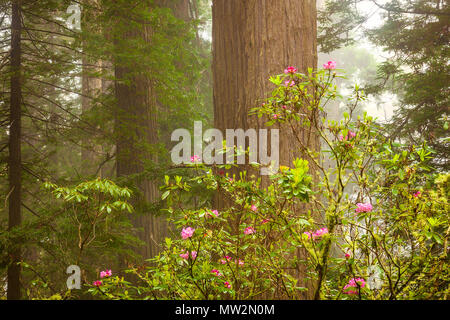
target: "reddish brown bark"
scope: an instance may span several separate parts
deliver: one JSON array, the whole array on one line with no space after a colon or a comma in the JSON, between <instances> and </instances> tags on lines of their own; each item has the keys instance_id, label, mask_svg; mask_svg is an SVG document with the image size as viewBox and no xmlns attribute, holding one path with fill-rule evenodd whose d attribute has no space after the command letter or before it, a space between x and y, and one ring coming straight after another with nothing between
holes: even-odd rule
<instances>
[{"instance_id":1,"label":"reddish brown bark","mask_svg":"<svg viewBox=\"0 0 450 320\"><path fill-rule=\"evenodd\" d=\"M264 123L268 119L259 119L255 116L248 116L250 109L258 106L274 87L268 80L270 76L282 73L287 66L295 66L301 72L306 73L308 68L315 68L317 64L316 19L316 0L285 0L281 1L265 0L213 0L213 68L214 90L214 126L223 132L227 129L235 129L264 128ZM280 143L279 147L280 165L292 166L293 159L302 156L292 130L285 127L280 128ZM302 141L314 149L318 149L319 138L299 129ZM222 208L230 205L223 196L219 195L216 198L216 207ZM302 285L310 286L304 281L305 271L302 266L295 272ZM293 209L300 213L305 211L305 207L298 207ZM308 294L304 298L311 298Z\"/></svg>"}]
</instances>

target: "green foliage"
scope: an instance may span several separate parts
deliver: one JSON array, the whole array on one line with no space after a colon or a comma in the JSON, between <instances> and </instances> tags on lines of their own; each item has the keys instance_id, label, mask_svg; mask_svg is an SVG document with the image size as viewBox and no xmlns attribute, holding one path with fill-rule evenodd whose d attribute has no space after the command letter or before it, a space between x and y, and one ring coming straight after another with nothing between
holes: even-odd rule
<instances>
[{"instance_id":1,"label":"green foliage","mask_svg":"<svg viewBox=\"0 0 450 320\"><path fill-rule=\"evenodd\" d=\"M139 284L131 284L118 277L107 278L101 285L90 289L91 294L111 299L233 299L284 298L295 299L307 297L321 299L447 299L449 291L448 239L450 234L448 197L449 193L449 175L431 173L432 153L427 145L415 146L403 145L390 141L372 118L366 115L353 120L351 111L365 97L357 86L348 112L341 121L327 121L323 110L328 101L337 96L333 80L340 75L334 70L310 70L308 74L284 74L271 78L278 85L264 105L254 110L258 115L270 117L269 125L276 123L293 128L298 123L306 132L311 129L321 137L334 165L325 167L322 155L298 142L307 159L295 159L292 168L282 166L279 172L271 176L271 184L261 189L261 181L242 172L238 177L219 172L227 166L212 169L199 164L192 165L200 175L189 179L166 177L162 196L167 200L176 230L172 238L166 238L165 250L151 261L152 265L144 270L135 269L128 270L140 279ZM189 210L182 204L182 194L191 192L191 186L199 183L225 194L231 204L229 208L220 212L208 208ZM287 270L307 269L301 280Z\"/></svg>"}]
</instances>

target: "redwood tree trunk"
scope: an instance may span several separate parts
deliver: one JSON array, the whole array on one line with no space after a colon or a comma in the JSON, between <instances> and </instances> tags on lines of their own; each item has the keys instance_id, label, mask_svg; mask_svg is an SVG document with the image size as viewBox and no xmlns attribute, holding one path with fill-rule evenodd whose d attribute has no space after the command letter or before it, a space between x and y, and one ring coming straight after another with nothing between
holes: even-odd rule
<instances>
[{"instance_id":1,"label":"redwood tree trunk","mask_svg":"<svg viewBox=\"0 0 450 320\"><path fill-rule=\"evenodd\" d=\"M267 119L259 119L255 116L248 116L249 110L261 104L263 99L271 92L273 86L268 80L270 76L282 73L287 66L294 66L301 72L306 73L308 68L317 68L316 19L316 0L285 0L281 1L265 0L213 0L213 68L214 90L214 127L221 130L242 128L243 130L264 128L264 123ZM302 156L291 129L280 128L280 143L279 147L280 165L291 166L294 159ZM315 135L311 136L301 130L302 140L311 147L317 149L319 141ZM216 208L227 207L227 201L219 194L216 198ZM310 286L304 282L305 271L302 267L295 271L302 285ZM299 212L306 208L294 208Z\"/></svg>"},{"instance_id":2,"label":"redwood tree trunk","mask_svg":"<svg viewBox=\"0 0 450 320\"><path fill-rule=\"evenodd\" d=\"M144 163L146 159L157 160L155 156L149 151L148 147L157 142L156 101L151 81L146 72L131 72L127 66L116 60L115 71L116 83L115 87L117 103L116 124L116 138L117 176L126 176L144 173ZM138 236L147 246L136 251L146 259L153 257L159 252L159 245L166 235L166 224L164 219L148 212L141 214L133 213L131 219L134 226L143 230L138 232ZM152 202L158 199L158 188L156 184L143 177L134 180L141 193L141 197L136 199L135 204L139 212L139 204L143 202ZM122 36L130 38L139 38L150 42L150 30L146 27L138 30L131 30Z\"/></svg>"},{"instance_id":3,"label":"redwood tree trunk","mask_svg":"<svg viewBox=\"0 0 450 320\"><path fill-rule=\"evenodd\" d=\"M21 147L21 17L20 0L14 0L12 4L11 41L11 84L10 107L9 150L9 184L10 188L9 195L9 230L13 229L21 224ZM17 300L21 298L20 281L20 266L18 263L21 259L21 255L20 242L13 240L14 246L9 254L11 260L8 268L7 277L8 286L7 291L7 299Z\"/></svg>"}]
</instances>

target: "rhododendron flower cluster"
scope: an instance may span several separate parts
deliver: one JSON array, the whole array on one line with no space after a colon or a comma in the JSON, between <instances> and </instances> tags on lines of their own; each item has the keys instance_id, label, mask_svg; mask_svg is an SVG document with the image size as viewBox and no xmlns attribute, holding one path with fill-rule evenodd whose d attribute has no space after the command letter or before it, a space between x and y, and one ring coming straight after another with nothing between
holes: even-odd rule
<instances>
[{"instance_id":1,"label":"rhododendron flower cluster","mask_svg":"<svg viewBox=\"0 0 450 320\"><path fill-rule=\"evenodd\" d=\"M215 217L219 217L219 213L218 210L213 210L210 212L208 211L205 216L208 217L212 217L214 215Z\"/></svg>"},{"instance_id":2,"label":"rhododendron flower cluster","mask_svg":"<svg viewBox=\"0 0 450 320\"><path fill-rule=\"evenodd\" d=\"M187 251L185 252L181 254L180 253L180 257L182 257L182 258L187 260L189 257L189 251ZM190 256L191 254L192 259L195 259L197 256L197 251L191 251Z\"/></svg>"},{"instance_id":3,"label":"rhododendron flower cluster","mask_svg":"<svg viewBox=\"0 0 450 320\"><path fill-rule=\"evenodd\" d=\"M296 83L292 80L286 80L284 83L285 87L293 87L295 84Z\"/></svg>"},{"instance_id":4,"label":"rhododendron flower cluster","mask_svg":"<svg viewBox=\"0 0 450 320\"><path fill-rule=\"evenodd\" d=\"M320 229L319 229L311 233L312 232L304 232L304 234L308 235L309 240L311 238L315 239L329 233L328 229L325 227Z\"/></svg>"},{"instance_id":5,"label":"rhododendron flower cluster","mask_svg":"<svg viewBox=\"0 0 450 320\"><path fill-rule=\"evenodd\" d=\"M181 234L183 240L187 239L188 238L192 237L192 236L194 232L196 230L190 227L186 228L183 228Z\"/></svg>"},{"instance_id":6,"label":"rhododendron flower cluster","mask_svg":"<svg viewBox=\"0 0 450 320\"><path fill-rule=\"evenodd\" d=\"M223 264L227 264L227 262L231 261L232 258L229 256L225 256L224 259L222 259L219 261Z\"/></svg>"},{"instance_id":7,"label":"rhododendron flower cluster","mask_svg":"<svg viewBox=\"0 0 450 320\"><path fill-rule=\"evenodd\" d=\"M333 61L329 61L325 64L323 64L323 68L327 70L332 70L336 69L337 62Z\"/></svg>"},{"instance_id":8,"label":"rhododendron flower cluster","mask_svg":"<svg viewBox=\"0 0 450 320\"><path fill-rule=\"evenodd\" d=\"M102 281L98 280L97 280L93 282L93 285L97 287L100 287L102 285Z\"/></svg>"},{"instance_id":9,"label":"rhododendron flower cluster","mask_svg":"<svg viewBox=\"0 0 450 320\"><path fill-rule=\"evenodd\" d=\"M341 141L348 140L346 141L353 139L356 135L357 134L349 130L347 136L346 135L345 140L342 134L339 135L339 141Z\"/></svg>"},{"instance_id":10,"label":"rhododendron flower cluster","mask_svg":"<svg viewBox=\"0 0 450 320\"><path fill-rule=\"evenodd\" d=\"M112 276L112 271L110 270L104 270L106 271L101 271L100 274L100 278L103 278Z\"/></svg>"},{"instance_id":11,"label":"rhododendron flower cluster","mask_svg":"<svg viewBox=\"0 0 450 320\"><path fill-rule=\"evenodd\" d=\"M210 271L212 272L210 273L213 273L218 277L224 276L223 275L219 270L215 269L214 269Z\"/></svg>"},{"instance_id":12,"label":"rhododendron flower cluster","mask_svg":"<svg viewBox=\"0 0 450 320\"><path fill-rule=\"evenodd\" d=\"M285 74L293 74L297 72L297 69L294 67L291 66L286 69L284 71Z\"/></svg>"},{"instance_id":13,"label":"rhododendron flower cluster","mask_svg":"<svg viewBox=\"0 0 450 320\"><path fill-rule=\"evenodd\" d=\"M356 204L357 208L355 209L356 213L366 212L370 212L374 209L373 208L372 204L368 203L362 204L364 203L358 203Z\"/></svg>"},{"instance_id":14,"label":"rhododendron flower cluster","mask_svg":"<svg viewBox=\"0 0 450 320\"><path fill-rule=\"evenodd\" d=\"M245 235L249 235L254 233L257 231L252 227L248 227L244 230L244 233Z\"/></svg>"},{"instance_id":15,"label":"rhododendron flower cluster","mask_svg":"<svg viewBox=\"0 0 450 320\"><path fill-rule=\"evenodd\" d=\"M227 281L225 281L224 284L225 287L230 289L231 288L231 284Z\"/></svg>"},{"instance_id":16,"label":"rhododendron flower cluster","mask_svg":"<svg viewBox=\"0 0 450 320\"><path fill-rule=\"evenodd\" d=\"M412 195L416 198L417 198L421 195L421 191L418 191Z\"/></svg>"},{"instance_id":17,"label":"rhododendron flower cluster","mask_svg":"<svg viewBox=\"0 0 450 320\"><path fill-rule=\"evenodd\" d=\"M358 287L360 288L364 288L366 283L365 284L365 280L362 278L354 278L350 280L348 284L344 286L343 291L344 294L355 295L353 294L358 294Z\"/></svg>"}]
</instances>

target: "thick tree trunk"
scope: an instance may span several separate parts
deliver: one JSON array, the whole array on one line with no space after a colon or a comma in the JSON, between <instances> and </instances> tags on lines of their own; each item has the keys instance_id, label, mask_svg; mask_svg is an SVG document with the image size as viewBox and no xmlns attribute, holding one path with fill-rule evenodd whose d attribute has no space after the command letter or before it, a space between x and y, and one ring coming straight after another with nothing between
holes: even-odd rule
<instances>
[{"instance_id":1,"label":"thick tree trunk","mask_svg":"<svg viewBox=\"0 0 450 320\"><path fill-rule=\"evenodd\" d=\"M116 85L115 85L117 104L116 124L117 148L116 152L117 162L117 177L144 173L144 160L149 159L156 161L156 157L149 150L150 145L157 143L156 100L151 81L145 72L131 73L127 67L116 62L115 71ZM135 227L143 230L138 232L138 237L146 243L145 247L136 251L147 259L153 257L160 251L159 245L166 235L166 224L163 217L158 217L151 213L145 212L141 214L133 213L132 222ZM144 178L136 179L136 184L142 194L141 198L136 199L136 205L142 202L152 202L159 198L158 188L156 184ZM139 31L135 30L128 32L124 37L143 39L150 42L150 32L146 26Z\"/></svg>"},{"instance_id":2,"label":"thick tree trunk","mask_svg":"<svg viewBox=\"0 0 450 320\"><path fill-rule=\"evenodd\" d=\"M9 184L10 188L9 197L9 230L21 224L21 170L21 72L21 0L14 0L12 4L11 41L11 86L10 107L9 152ZM20 244L13 243L15 246L8 255L11 257L11 263L8 268L7 277L8 284L7 295L8 299L16 300L21 298L20 281L20 266L18 263L21 259L21 253Z\"/></svg>"},{"instance_id":3,"label":"thick tree trunk","mask_svg":"<svg viewBox=\"0 0 450 320\"><path fill-rule=\"evenodd\" d=\"M295 66L301 72L306 73L308 68L315 68L317 64L316 21L316 0L285 0L281 1L265 0L213 0L213 68L214 90L214 126L223 132L227 129L255 129L264 128L264 123L268 119L259 119L255 116L248 115L250 109L260 105L262 101L274 87L268 80L271 75L282 73L287 66ZM280 128L280 143L279 147L280 165L292 166L292 161L297 157L302 157L292 131L287 128ZM304 143L317 150L319 141L317 137L301 130ZM302 285L310 286L304 281L305 269L300 267L295 272ZM219 194L216 198L216 207L221 208L228 206L227 200ZM294 208L299 213L306 208Z\"/></svg>"}]
</instances>

